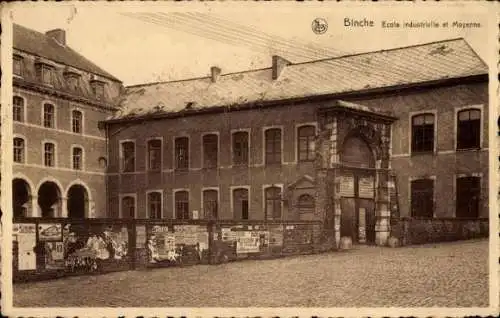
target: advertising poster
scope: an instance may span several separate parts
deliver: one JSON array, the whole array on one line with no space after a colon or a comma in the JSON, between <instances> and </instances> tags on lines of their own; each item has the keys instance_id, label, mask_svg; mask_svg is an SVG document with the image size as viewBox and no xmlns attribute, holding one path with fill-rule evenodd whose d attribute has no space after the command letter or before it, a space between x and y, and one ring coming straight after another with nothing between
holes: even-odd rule
<instances>
[{"instance_id":1,"label":"advertising poster","mask_svg":"<svg viewBox=\"0 0 500 318\"><path fill-rule=\"evenodd\" d=\"M236 241L237 239L237 232L234 231L230 228L222 228L221 231L222 237L222 241L229 242Z\"/></svg>"},{"instance_id":2,"label":"advertising poster","mask_svg":"<svg viewBox=\"0 0 500 318\"><path fill-rule=\"evenodd\" d=\"M136 228L136 248L142 248L146 247L147 236L146 233L146 226L144 225L137 225Z\"/></svg>"},{"instance_id":3,"label":"advertising poster","mask_svg":"<svg viewBox=\"0 0 500 318\"><path fill-rule=\"evenodd\" d=\"M174 232L176 243L177 244L192 245L196 245L198 242L198 235L199 229L200 227L196 225L175 225L174 228Z\"/></svg>"},{"instance_id":4,"label":"advertising poster","mask_svg":"<svg viewBox=\"0 0 500 318\"><path fill-rule=\"evenodd\" d=\"M363 177L359 179L359 197L364 198L373 198L374 196L374 181L373 177Z\"/></svg>"},{"instance_id":5,"label":"advertising poster","mask_svg":"<svg viewBox=\"0 0 500 318\"><path fill-rule=\"evenodd\" d=\"M176 250L176 238L174 233L170 232L168 226L162 226L154 225L152 229L151 233L148 238L147 245L148 250L150 257L150 262L154 263L158 261L166 261L164 260L175 261L178 257Z\"/></svg>"},{"instance_id":6,"label":"advertising poster","mask_svg":"<svg viewBox=\"0 0 500 318\"><path fill-rule=\"evenodd\" d=\"M64 269L65 265L64 254L64 242L45 242L45 251L46 249L45 258L45 269Z\"/></svg>"},{"instance_id":7,"label":"advertising poster","mask_svg":"<svg viewBox=\"0 0 500 318\"><path fill-rule=\"evenodd\" d=\"M60 224L39 224L38 227L38 233L39 241L61 241L62 239L62 225Z\"/></svg>"},{"instance_id":8,"label":"advertising poster","mask_svg":"<svg viewBox=\"0 0 500 318\"><path fill-rule=\"evenodd\" d=\"M256 253L258 253L260 249L260 239L259 234L258 232L242 231L241 232L237 232L238 234L236 250L237 254Z\"/></svg>"},{"instance_id":9,"label":"advertising poster","mask_svg":"<svg viewBox=\"0 0 500 318\"><path fill-rule=\"evenodd\" d=\"M354 178L351 176L341 176L340 179L340 195L343 196L349 197L354 196Z\"/></svg>"},{"instance_id":10,"label":"advertising poster","mask_svg":"<svg viewBox=\"0 0 500 318\"><path fill-rule=\"evenodd\" d=\"M18 259L18 270L36 270L36 255L34 251L36 244L36 224L13 224L13 234L17 237L18 253L17 257Z\"/></svg>"}]
</instances>

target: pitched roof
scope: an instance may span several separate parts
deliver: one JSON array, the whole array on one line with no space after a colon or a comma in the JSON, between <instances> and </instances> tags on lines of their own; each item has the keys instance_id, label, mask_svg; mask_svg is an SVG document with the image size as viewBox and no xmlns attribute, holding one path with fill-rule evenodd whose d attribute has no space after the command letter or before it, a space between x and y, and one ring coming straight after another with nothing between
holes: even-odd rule
<instances>
[{"instance_id":1,"label":"pitched roof","mask_svg":"<svg viewBox=\"0 0 500 318\"><path fill-rule=\"evenodd\" d=\"M488 74L488 67L471 48L464 39L460 38L394 49L352 55L288 65L276 81L272 79L272 69L268 68L222 75L214 82L208 77L179 81L166 82L131 86L127 88L120 104L121 111L116 113L114 119L137 117L154 114L181 112L189 103L191 110L232 105L297 98L309 96L354 92L377 88L386 88L408 84L415 84L438 80Z\"/></svg>"},{"instance_id":2,"label":"pitched roof","mask_svg":"<svg viewBox=\"0 0 500 318\"><path fill-rule=\"evenodd\" d=\"M120 82L121 81L66 45L61 45L51 37L48 36L43 33L15 24L13 26L13 47L18 50L23 51L38 56L46 58L55 62L70 66L102 76L112 80Z\"/></svg>"}]
</instances>

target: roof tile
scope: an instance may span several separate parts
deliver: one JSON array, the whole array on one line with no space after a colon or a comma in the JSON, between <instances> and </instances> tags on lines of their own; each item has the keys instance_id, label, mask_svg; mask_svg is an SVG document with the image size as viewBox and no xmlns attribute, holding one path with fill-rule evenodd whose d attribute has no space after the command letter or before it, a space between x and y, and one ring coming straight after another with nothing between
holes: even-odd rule
<instances>
[{"instance_id":1,"label":"roof tile","mask_svg":"<svg viewBox=\"0 0 500 318\"><path fill-rule=\"evenodd\" d=\"M333 58L289 65L284 70L278 80L273 80L271 68L221 75L214 84L209 77L186 80L132 86L127 88L122 100L119 111L114 118L142 116L153 112L170 113L183 111L189 101L193 103L192 109L222 106L229 106L243 103L278 100L309 96L359 91L372 88L383 88L400 85L420 83L437 80L487 74L489 70L485 64L471 48L463 38L443 41L400 48ZM160 110L154 107L159 105L164 107Z\"/></svg>"}]
</instances>

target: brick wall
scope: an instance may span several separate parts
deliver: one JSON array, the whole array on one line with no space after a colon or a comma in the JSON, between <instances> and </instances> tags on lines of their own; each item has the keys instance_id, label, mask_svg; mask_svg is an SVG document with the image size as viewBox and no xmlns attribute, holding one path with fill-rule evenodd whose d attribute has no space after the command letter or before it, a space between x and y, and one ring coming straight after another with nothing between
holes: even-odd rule
<instances>
[{"instance_id":1,"label":"brick wall","mask_svg":"<svg viewBox=\"0 0 500 318\"><path fill-rule=\"evenodd\" d=\"M15 87L13 94L24 98L26 115L24 123L14 122L14 136L24 137L26 146L25 164L14 164L13 172L15 177L21 177L32 185L32 194L36 195L40 182L48 177L56 180L60 185L61 196L65 197L70 185L76 182L86 185L90 192L90 198L95 204L95 210L96 216L105 216L106 206L105 169L99 164L99 158L107 156L105 133L98 129L98 121L105 119L110 113L101 109L28 90ZM56 143L56 167L43 167L43 141L50 141ZM55 107L56 113L55 120L55 129L42 127L42 116L43 102L51 102ZM81 146L84 152L83 167L81 171L72 171L72 146ZM83 134L72 133L71 111L76 108L83 113Z\"/></svg>"},{"instance_id":2,"label":"brick wall","mask_svg":"<svg viewBox=\"0 0 500 318\"><path fill-rule=\"evenodd\" d=\"M117 124L110 127L109 175L110 205L109 216L119 216L119 194L136 193L138 217L146 217L146 189L162 189L164 197L163 203L164 217L173 217L173 189L190 188L190 210L201 210L202 187L220 187L220 218L232 219L229 186L250 186L250 219L264 218L263 185L283 184L285 188L305 174L316 178L315 166L296 162L296 124L316 122L316 107L334 103L327 102L212 114L166 119L123 125ZM487 84L471 84L401 93L397 94L350 100L361 104L392 111L399 119L394 124L392 132L392 168L398 177L401 217L409 214L409 178L430 175L436 176L435 198L447 196L450 200L436 202L436 216L452 216L454 212L454 191L450 184L454 184L455 174L483 173L483 207L481 216L487 215L487 190L488 170L487 151L454 152L456 108L482 104L483 128L482 147L487 148L488 89ZM410 113L424 110L437 112L437 153L433 155L409 156ZM283 165L274 167L265 167L263 163L263 127L283 126ZM250 164L248 168L231 167L231 131L235 129L250 129ZM211 170L202 169L201 150L201 137L203 133L217 131L220 139L219 169ZM151 137L163 137L163 173L146 173L146 140ZM190 170L186 172L173 172L173 144L174 136L190 136ZM126 139L136 140L136 173L119 174L119 142ZM324 206L318 206L327 199L317 196L316 218L323 219ZM293 210L285 204L284 211L285 218L294 216Z\"/></svg>"}]
</instances>

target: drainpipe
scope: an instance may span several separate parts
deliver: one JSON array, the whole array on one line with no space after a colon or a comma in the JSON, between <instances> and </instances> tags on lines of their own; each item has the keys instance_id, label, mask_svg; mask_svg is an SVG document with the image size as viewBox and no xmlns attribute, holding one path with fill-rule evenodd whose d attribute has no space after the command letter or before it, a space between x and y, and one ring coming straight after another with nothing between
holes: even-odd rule
<instances>
[{"instance_id":1,"label":"drainpipe","mask_svg":"<svg viewBox=\"0 0 500 318\"><path fill-rule=\"evenodd\" d=\"M107 174L109 163L109 129L108 124L105 124L105 141L106 139L105 145L106 163L104 177L105 175L105 181L106 207L106 218L109 217L109 211L110 213L109 206L110 208L109 199L109 195L108 176L108 172Z\"/></svg>"}]
</instances>

